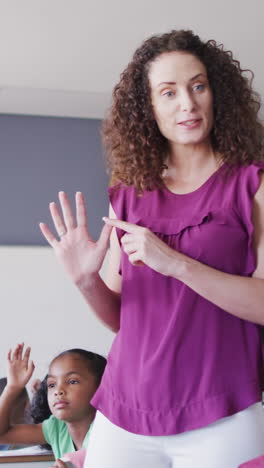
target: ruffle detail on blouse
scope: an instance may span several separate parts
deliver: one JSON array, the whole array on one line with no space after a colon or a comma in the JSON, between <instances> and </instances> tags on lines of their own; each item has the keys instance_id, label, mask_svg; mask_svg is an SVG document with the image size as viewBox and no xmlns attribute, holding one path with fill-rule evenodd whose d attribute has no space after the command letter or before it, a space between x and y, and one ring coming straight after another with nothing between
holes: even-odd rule
<instances>
[{"instance_id":1,"label":"ruffle detail on blouse","mask_svg":"<svg viewBox=\"0 0 264 468\"><path fill-rule=\"evenodd\" d=\"M155 234L162 234L167 236L180 234L187 229L200 226L213 221L217 224L221 224L236 227L242 226L235 210L229 208L228 210L205 210L204 213L200 213L196 215L189 215L177 218L165 218L163 217L145 220L138 218L128 221L134 224L148 228Z\"/></svg>"},{"instance_id":2,"label":"ruffle detail on blouse","mask_svg":"<svg viewBox=\"0 0 264 468\"><path fill-rule=\"evenodd\" d=\"M187 214L183 216L175 218L148 218L145 220L139 217L129 221L140 226L147 228L166 244L173 249L203 263L207 264L226 272L232 272L232 263L234 268L234 273L240 274L245 268L241 245L247 241L247 232L236 210L229 206L214 210L204 209L204 211L196 214ZM231 260L234 249L238 251L235 259ZM217 243L211 242L214 238L218 239Z\"/></svg>"},{"instance_id":3,"label":"ruffle detail on blouse","mask_svg":"<svg viewBox=\"0 0 264 468\"><path fill-rule=\"evenodd\" d=\"M143 226L151 230L153 233L169 235L173 235L178 234L187 229L196 226L203 224L209 221L211 217L211 213L209 212L204 214L200 214L192 217L188 216L181 218L163 218L163 217L156 219L151 219L144 221L141 219L133 220L132 222L140 226Z\"/></svg>"}]
</instances>

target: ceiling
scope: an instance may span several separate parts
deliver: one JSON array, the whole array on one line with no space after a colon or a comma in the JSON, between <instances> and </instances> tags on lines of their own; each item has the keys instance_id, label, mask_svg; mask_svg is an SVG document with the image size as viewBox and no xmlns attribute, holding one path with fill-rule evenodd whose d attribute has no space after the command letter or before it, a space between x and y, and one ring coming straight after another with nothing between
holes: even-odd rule
<instances>
[{"instance_id":1,"label":"ceiling","mask_svg":"<svg viewBox=\"0 0 264 468\"><path fill-rule=\"evenodd\" d=\"M0 0L0 113L90 118L102 118L111 100L111 91L135 49L144 39L153 34L165 32L171 29L192 29L200 35L202 39L215 39L219 42L223 42L226 48L233 50L243 67L253 69L255 73L255 88L264 97L264 62L263 57L264 35L263 21L264 13L264 0L252 0L248 2L241 0L191 0L187 1L165 0Z\"/></svg>"}]
</instances>

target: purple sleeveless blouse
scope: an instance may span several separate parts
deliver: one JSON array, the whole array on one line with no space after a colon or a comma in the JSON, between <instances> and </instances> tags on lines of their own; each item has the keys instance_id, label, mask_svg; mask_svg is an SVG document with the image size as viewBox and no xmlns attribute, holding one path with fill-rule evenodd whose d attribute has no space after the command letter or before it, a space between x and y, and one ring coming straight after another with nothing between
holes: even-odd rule
<instances>
[{"instance_id":1,"label":"purple sleeveless blouse","mask_svg":"<svg viewBox=\"0 0 264 468\"><path fill-rule=\"evenodd\" d=\"M235 317L203 298L177 279L161 275L146 266L136 267L130 264L126 255L122 252L121 266L122 286L121 325L112 345L102 382L91 403L116 425L134 433L146 435L166 435L175 434L205 426L220 418L231 415L242 410L261 399L264 388L264 369L259 325ZM137 196L134 187L109 188L110 200L118 218L147 227L171 247L203 263L224 272L242 276L251 276L255 269L255 260L252 243L253 226L251 220L253 198L259 186L259 173L264 167L264 163L257 163L246 167L241 167L229 175L224 172L224 166L217 170L200 188L188 194L178 195L166 189L144 192L143 196ZM119 239L125 233L118 230Z\"/></svg>"}]
</instances>

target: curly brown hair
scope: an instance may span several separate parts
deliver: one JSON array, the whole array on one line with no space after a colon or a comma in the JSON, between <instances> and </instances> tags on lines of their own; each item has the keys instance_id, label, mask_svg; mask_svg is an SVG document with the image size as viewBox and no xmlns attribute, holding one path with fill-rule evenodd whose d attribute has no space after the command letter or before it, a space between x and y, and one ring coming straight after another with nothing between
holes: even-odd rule
<instances>
[{"instance_id":1,"label":"curly brown hair","mask_svg":"<svg viewBox=\"0 0 264 468\"><path fill-rule=\"evenodd\" d=\"M211 133L211 142L213 150L221 155L223 161L228 163L230 167L241 165L247 165L257 160L263 159L264 128L258 117L260 106L260 98L252 89L253 73L249 70L242 70L239 61L233 58L232 52L224 50L223 45L219 45L213 40L204 42L190 30L173 30L168 33L154 36L146 40L135 52L132 60L121 75L120 81L115 87L113 93L113 102L108 116L103 123L102 129L103 141L106 150L107 162L111 172L111 183L121 182L126 185L134 185L141 193L144 189L151 190L162 185L162 171L166 168L165 161L168 151L168 143L166 139L161 133L156 123L151 103L148 73L150 65L160 54L175 51L185 51L197 57L206 67L209 83L213 92L214 112L214 123Z\"/></svg>"}]
</instances>

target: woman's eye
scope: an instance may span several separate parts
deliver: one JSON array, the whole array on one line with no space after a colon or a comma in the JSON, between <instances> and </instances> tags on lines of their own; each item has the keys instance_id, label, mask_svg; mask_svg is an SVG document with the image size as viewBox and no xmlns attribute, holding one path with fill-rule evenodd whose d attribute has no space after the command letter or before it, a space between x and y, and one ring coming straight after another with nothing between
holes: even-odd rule
<instances>
[{"instance_id":1,"label":"woman's eye","mask_svg":"<svg viewBox=\"0 0 264 468\"><path fill-rule=\"evenodd\" d=\"M193 87L195 88L192 88L196 91L202 91L204 89L205 85L203 84L199 84Z\"/></svg>"},{"instance_id":2,"label":"woman's eye","mask_svg":"<svg viewBox=\"0 0 264 468\"><path fill-rule=\"evenodd\" d=\"M174 96L174 92L172 91L168 91L164 93L163 92L163 96L170 97Z\"/></svg>"}]
</instances>

